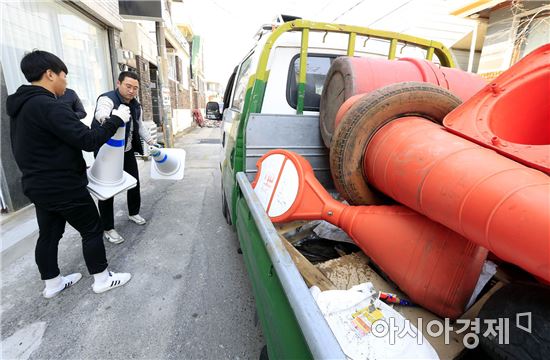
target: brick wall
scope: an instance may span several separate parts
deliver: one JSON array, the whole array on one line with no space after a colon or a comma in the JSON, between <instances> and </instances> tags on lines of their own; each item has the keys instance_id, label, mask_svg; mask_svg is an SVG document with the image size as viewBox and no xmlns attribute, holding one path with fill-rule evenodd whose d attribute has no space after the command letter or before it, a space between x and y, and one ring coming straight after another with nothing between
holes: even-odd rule
<instances>
[{"instance_id":1,"label":"brick wall","mask_svg":"<svg viewBox=\"0 0 550 360\"><path fill-rule=\"evenodd\" d=\"M199 94L195 89L192 93L192 109L196 109L199 108Z\"/></svg>"},{"instance_id":2,"label":"brick wall","mask_svg":"<svg viewBox=\"0 0 550 360\"><path fill-rule=\"evenodd\" d=\"M152 102L151 89L149 62L141 56L137 55L136 58L137 71L139 78L140 85L139 94L139 99L143 109L143 120L146 121L153 120Z\"/></svg>"},{"instance_id":3,"label":"brick wall","mask_svg":"<svg viewBox=\"0 0 550 360\"><path fill-rule=\"evenodd\" d=\"M172 109L176 109L178 108L177 89L177 84L175 81L171 80L169 80L170 95L171 105Z\"/></svg>"},{"instance_id":4,"label":"brick wall","mask_svg":"<svg viewBox=\"0 0 550 360\"><path fill-rule=\"evenodd\" d=\"M189 109L191 108L190 99L190 94L189 90L183 89L180 91L180 95L181 103L180 107L184 109Z\"/></svg>"},{"instance_id":5,"label":"brick wall","mask_svg":"<svg viewBox=\"0 0 550 360\"><path fill-rule=\"evenodd\" d=\"M199 93L199 107L201 108L205 108L206 103L205 99L205 95L201 93L200 95Z\"/></svg>"}]
</instances>

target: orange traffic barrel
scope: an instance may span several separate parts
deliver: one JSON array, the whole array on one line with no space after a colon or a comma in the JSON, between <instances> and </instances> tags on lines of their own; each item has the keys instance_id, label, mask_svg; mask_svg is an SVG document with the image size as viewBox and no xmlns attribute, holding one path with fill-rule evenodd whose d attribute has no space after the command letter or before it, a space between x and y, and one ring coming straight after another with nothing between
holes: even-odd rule
<instances>
[{"instance_id":1,"label":"orange traffic barrel","mask_svg":"<svg viewBox=\"0 0 550 360\"><path fill-rule=\"evenodd\" d=\"M550 176L500 155L493 151L450 133L441 126L421 117L413 116L400 118L390 122L375 133L365 152L363 170L370 184L390 197L486 248L503 260L519 266L536 276L550 282Z\"/></svg>"},{"instance_id":2,"label":"orange traffic barrel","mask_svg":"<svg viewBox=\"0 0 550 360\"><path fill-rule=\"evenodd\" d=\"M273 222L286 222L294 220L312 220L323 219L341 228L348 233L354 241L379 267L386 274L416 303L443 317L456 318L462 314L479 278L482 266L487 255L487 250L469 241L460 235L418 213L400 205L388 206L349 206L334 200L316 179L310 164L298 154L284 150L271 150L258 161L258 172L253 184L254 190L260 202Z\"/></svg>"},{"instance_id":3,"label":"orange traffic barrel","mask_svg":"<svg viewBox=\"0 0 550 360\"><path fill-rule=\"evenodd\" d=\"M356 204L370 204L377 190L411 208L486 248L503 260L515 264L546 282L550 282L550 178L547 174L516 161L522 153L517 147L510 158L473 142L455 128L451 131L440 125L443 119L448 120L451 115L470 114L470 109L479 105L477 101L467 102L458 106L460 100L448 91L430 84L413 82L390 85L361 97L344 116L334 136L330 157L331 171L337 189L350 202ZM514 95L519 87L530 97L518 96L525 108L523 114L513 111L505 111L495 104L487 116L475 118L475 129L491 128L506 133L500 126L507 124L518 129L514 135L535 142L544 142L548 135L535 133L537 128L542 132L547 131L548 105L541 104L541 87L548 78L546 71L520 72L514 66L502 75L511 85L506 91ZM538 127L521 115L547 120ZM506 103L500 104L511 110L514 99L506 98ZM535 51L535 55L544 56L546 51ZM454 122L463 118L454 116ZM516 122L518 116L522 125Z\"/></svg>"},{"instance_id":4,"label":"orange traffic barrel","mask_svg":"<svg viewBox=\"0 0 550 360\"><path fill-rule=\"evenodd\" d=\"M481 91L476 94L444 119L444 126L452 132L491 149L528 166L550 174L550 43L536 49L493 81Z\"/></svg>"},{"instance_id":5,"label":"orange traffic barrel","mask_svg":"<svg viewBox=\"0 0 550 360\"><path fill-rule=\"evenodd\" d=\"M437 85L449 91L464 101L468 99L486 85L486 81L477 75L456 69L442 67L427 60L411 58L402 58L398 60L391 60L375 58L339 57L332 64L325 81L320 103L320 127L323 140L326 146L330 148L332 137L338 122L345 111L341 111L337 118L337 114L342 106L349 109L358 98L353 95L364 94L390 84L411 81L424 82Z\"/></svg>"},{"instance_id":6,"label":"orange traffic barrel","mask_svg":"<svg viewBox=\"0 0 550 360\"><path fill-rule=\"evenodd\" d=\"M363 173L361 164L369 141L377 130L392 119L413 113L434 121L441 123L446 115L461 104L461 100L437 85L415 82L405 82L390 85L360 96L359 100L346 113L334 134L330 151L330 169L336 190L351 204L358 205L369 205L386 203L387 199L370 186Z\"/></svg>"}]
</instances>

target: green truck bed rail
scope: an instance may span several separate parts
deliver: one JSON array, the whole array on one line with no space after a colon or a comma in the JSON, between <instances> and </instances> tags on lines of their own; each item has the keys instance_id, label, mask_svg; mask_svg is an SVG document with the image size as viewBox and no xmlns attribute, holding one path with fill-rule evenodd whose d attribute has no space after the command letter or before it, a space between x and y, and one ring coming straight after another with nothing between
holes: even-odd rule
<instances>
[{"instance_id":1,"label":"green truck bed rail","mask_svg":"<svg viewBox=\"0 0 550 360\"><path fill-rule=\"evenodd\" d=\"M318 359L342 359L346 358L331 330L315 302L301 276L272 223L266 214L249 181L244 173L240 172L237 176L237 181L257 229L259 233L277 276L287 298L294 315L313 358ZM269 349L275 352L281 349Z\"/></svg>"}]
</instances>

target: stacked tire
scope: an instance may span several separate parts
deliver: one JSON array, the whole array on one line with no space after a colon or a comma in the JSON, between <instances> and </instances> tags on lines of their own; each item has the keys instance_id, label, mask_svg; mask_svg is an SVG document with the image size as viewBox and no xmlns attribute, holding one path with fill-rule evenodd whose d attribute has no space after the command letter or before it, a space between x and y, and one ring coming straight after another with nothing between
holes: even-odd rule
<instances>
[{"instance_id":1,"label":"stacked tire","mask_svg":"<svg viewBox=\"0 0 550 360\"><path fill-rule=\"evenodd\" d=\"M445 68L426 60L409 58L394 60L371 58L340 57L333 62L325 80L320 106L320 129L323 142L330 150L330 167L336 189L350 204L359 205L379 204L388 202L388 198L370 188L363 172L362 158L369 140L377 129L393 119L410 115L419 115L441 124L445 115L485 86L486 82L479 76L456 69Z\"/></svg>"},{"instance_id":2,"label":"stacked tire","mask_svg":"<svg viewBox=\"0 0 550 360\"><path fill-rule=\"evenodd\" d=\"M463 101L469 98L487 84L480 76L456 69L440 67L432 62L426 60L410 58L404 58L397 60L392 60L373 58L339 57L333 62L326 78L320 104L320 124L321 134L326 147L330 148L333 134L338 124L347 110L364 95L388 85L409 81L431 83L449 91Z\"/></svg>"}]
</instances>

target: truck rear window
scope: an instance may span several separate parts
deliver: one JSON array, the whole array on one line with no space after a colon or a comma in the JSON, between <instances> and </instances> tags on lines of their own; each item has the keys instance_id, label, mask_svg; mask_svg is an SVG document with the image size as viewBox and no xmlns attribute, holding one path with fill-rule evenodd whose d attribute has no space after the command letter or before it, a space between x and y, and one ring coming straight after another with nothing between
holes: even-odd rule
<instances>
[{"instance_id":1,"label":"truck rear window","mask_svg":"<svg viewBox=\"0 0 550 360\"><path fill-rule=\"evenodd\" d=\"M219 110L219 105L215 102L208 102L206 105L206 110L210 111L214 111Z\"/></svg>"},{"instance_id":2,"label":"truck rear window","mask_svg":"<svg viewBox=\"0 0 550 360\"><path fill-rule=\"evenodd\" d=\"M319 105L325 79L332 62L337 56L322 54L308 54L306 70L306 83L304 103L304 111L319 111ZM297 86L299 79L300 59L299 54L292 58L290 65L287 83L287 101L292 108L296 109L297 103Z\"/></svg>"}]
</instances>

